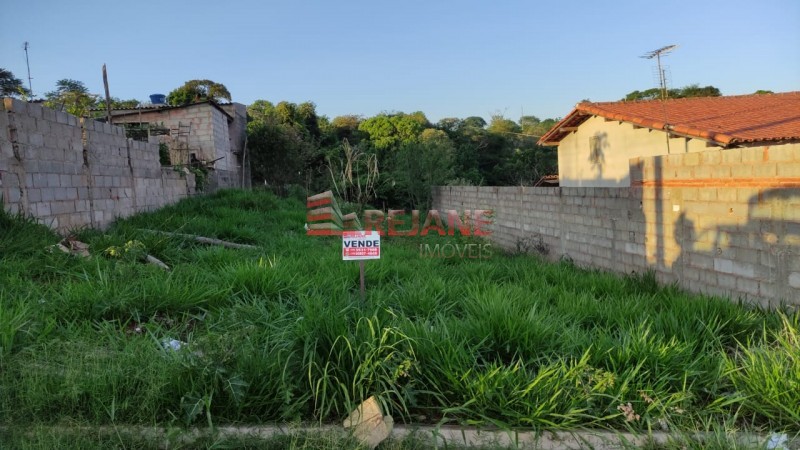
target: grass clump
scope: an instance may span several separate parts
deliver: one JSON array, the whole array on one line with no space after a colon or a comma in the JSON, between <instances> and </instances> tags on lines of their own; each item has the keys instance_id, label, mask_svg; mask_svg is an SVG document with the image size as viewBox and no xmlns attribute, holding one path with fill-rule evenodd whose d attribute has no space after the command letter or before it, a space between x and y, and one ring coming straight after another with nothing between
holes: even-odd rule
<instances>
[{"instance_id":1,"label":"grass clump","mask_svg":"<svg viewBox=\"0 0 800 450\"><path fill-rule=\"evenodd\" d=\"M686 293L674 287L659 287L651 275L625 277L577 268L567 262L552 264L529 256L506 256L494 250L492 258L433 258L421 256L420 242L473 242L464 237L384 238L382 259L367 263L367 297L360 299L358 265L342 262L340 239L305 236L305 204L295 199L281 199L262 192L224 191L119 221L106 231L80 230L74 235L90 245L91 258L79 258L46 249L60 238L24 217L0 216L0 422L13 426L57 424L199 426L277 422L338 422L365 398L375 394L396 421L558 429L594 427L622 430L689 430L714 426L753 430L800 430L798 316ZM156 233L152 230L199 235L258 246L243 250L209 247L186 238ZM147 253L171 266L170 272L143 262Z\"/></svg>"}]
</instances>

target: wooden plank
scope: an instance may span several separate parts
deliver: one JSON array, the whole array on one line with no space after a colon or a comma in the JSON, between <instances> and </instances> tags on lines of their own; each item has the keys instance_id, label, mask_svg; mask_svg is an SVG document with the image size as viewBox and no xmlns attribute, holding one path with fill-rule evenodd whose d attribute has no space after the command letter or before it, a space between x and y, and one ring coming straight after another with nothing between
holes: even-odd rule
<instances>
[{"instance_id":1,"label":"wooden plank","mask_svg":"<svg viewBox=\"0 0 800 450\"><path fill-rule=\"evenodd\" d=\"M142 229L142 231L153 233L162 234L170 236L186 238L191 239L197 242L213 245L217 245L229 248L242 249L257 249L260 247L246 244L240 244L227 241L195 235L162 231L156 230Z\"/></svg>"}]
</instances>

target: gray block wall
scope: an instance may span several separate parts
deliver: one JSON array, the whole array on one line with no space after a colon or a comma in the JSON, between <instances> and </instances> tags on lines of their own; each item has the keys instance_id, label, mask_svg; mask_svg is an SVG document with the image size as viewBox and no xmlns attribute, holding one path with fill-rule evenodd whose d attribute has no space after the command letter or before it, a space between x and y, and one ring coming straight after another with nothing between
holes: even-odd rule
<instances>
[{"instance_id":1,"label":"gray block wall","mask_svg":"<svg viewBox=\"0 0 800 450\"><path fill-rule=\"evenodd\" d=\"M689 154L631 159L632 188L433 187L434 208L441 210L489 209L494 211L491 240L509 251L536 251L547 247L549 258L569 257L578 265L623 273L653 271L662 283L676 283L690 291L757 302L769 307L784 303L800 305L800 144L747 148Z\"/></svg>"},{"instance_id":2,"label":"gray block wall","mask_svg":"<svg viewBox=\"0 0 800 450\"><path fill-rule=\"evenodd\" d=\"M45 108L40 105L7 98L2 100L0 115L0 192L3 197L3 207L10 212L30 215L54 229L64 232L87 226L103 228L119 217L125 217L140 211L152 210L194 194L194 175L160 167L157 141L145 143L127 139L122 128L88 119L77 118L66 113Z\"/></svg>"}]
</instances>

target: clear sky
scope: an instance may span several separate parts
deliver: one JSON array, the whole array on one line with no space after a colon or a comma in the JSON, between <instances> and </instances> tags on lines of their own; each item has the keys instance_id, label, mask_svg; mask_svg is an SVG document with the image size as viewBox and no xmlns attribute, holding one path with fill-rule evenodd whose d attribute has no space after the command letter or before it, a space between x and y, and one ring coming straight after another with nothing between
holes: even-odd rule
<instances>
[{"instance_id":1,"label":"clear sky","mask_svg":"<svg viewBox=\"0 0 800 450\"><path fill-rule=\"evenodd\" d=\"M543 118L565 116L579 100L615 101L629 92L658 86L654 62L638 56L671 43L680 47L664 59L672 88L694 83L717 86L725 95L748 94L762 88L778 92L800 90L800 0L587 1L357 0L236 1L2 0L0 7L0 65L27 82L23 42L28 41L34 93L41 96L63 77L81 80L93 92L102 93L101 64L107 63L112 96L147 100L150 93L166 93L191 79L209 79L227 85L235 101L247 104L259 99L315 102L318 113L333 117L346 114L369 116L386 111L423 111L432 122L447 117L488 116L499 113L516 120L522 113Z\"/></svg>"}]
</instances>

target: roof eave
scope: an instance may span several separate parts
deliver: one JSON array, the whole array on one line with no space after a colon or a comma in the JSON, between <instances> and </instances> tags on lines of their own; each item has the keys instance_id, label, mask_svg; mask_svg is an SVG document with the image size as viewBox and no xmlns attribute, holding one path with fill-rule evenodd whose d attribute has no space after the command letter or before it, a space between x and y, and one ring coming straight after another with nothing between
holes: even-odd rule
<instances>
[{"instance_id":1,"label":"roof eave","mask_svg":"<svg viewBox=\"0 0 800 450\"><path fill-rule=\"evenodd\" d=\"M557 123L537 141L537 144L541 146L557 146L563 138L570 134L573 131L565 131L561 129L567 126L576 127L578 126L588 119L591 114L584 111L580 108L582 104L579 104L565 117Z\"/></svg>"}]
</instances>

